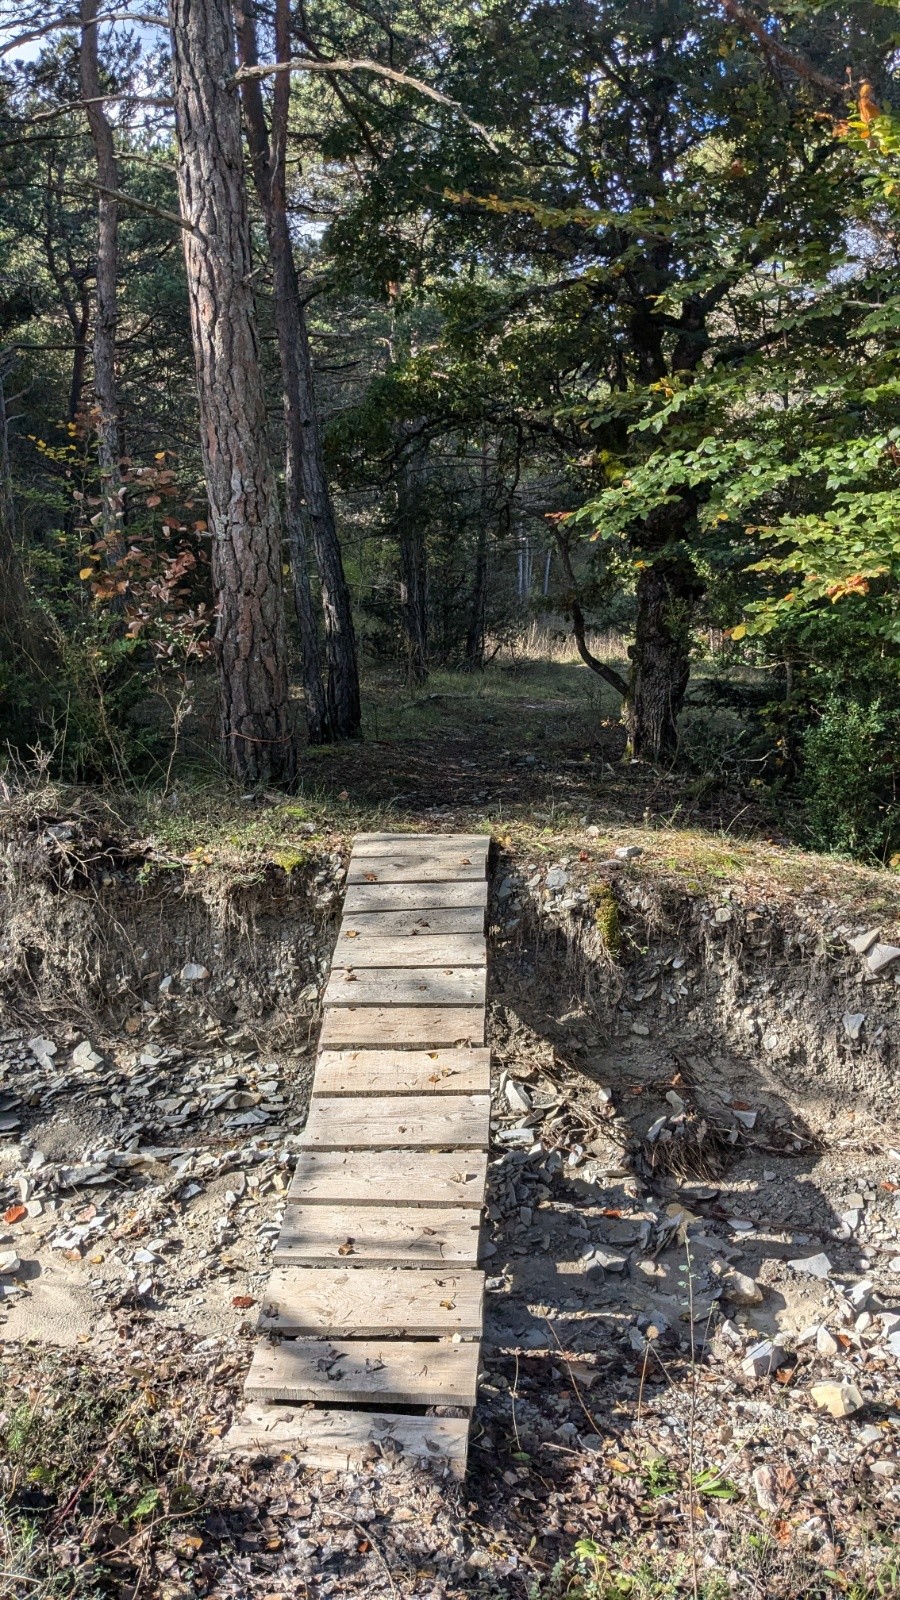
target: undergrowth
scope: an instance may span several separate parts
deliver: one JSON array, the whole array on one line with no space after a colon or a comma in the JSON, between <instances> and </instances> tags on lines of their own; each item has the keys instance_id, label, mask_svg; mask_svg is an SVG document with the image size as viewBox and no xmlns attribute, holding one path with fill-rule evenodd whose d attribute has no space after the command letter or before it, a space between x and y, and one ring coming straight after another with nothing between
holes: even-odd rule
<instances>
[{"instance_id":1,"label":"undergrowth","mask_svg":"<svg viewBox=\"0 0 900 1600\"><path fill-rule=\"evenodd\" d=\"M21 1351L21 1370L0 1373L0 1567L5 1600L99 1600L129 1592L154 1558L176 1537L181 1548L201 1547L204 1508L188 1480L186 1462L199 1436L198 1414L187 1411L165 1381L136 1379L124 1371L101 1371L71 1352Z\"/></svg>"}]
</instances>

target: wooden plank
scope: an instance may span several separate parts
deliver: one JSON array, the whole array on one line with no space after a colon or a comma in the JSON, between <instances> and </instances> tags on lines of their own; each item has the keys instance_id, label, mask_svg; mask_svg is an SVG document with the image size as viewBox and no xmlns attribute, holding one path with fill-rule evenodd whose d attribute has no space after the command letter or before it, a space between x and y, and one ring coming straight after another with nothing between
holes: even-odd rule
<instances>
[{"instance_id":1,"label":"wooden plank","mask_svg":"<svg viewBox=\"0 0 900 1600\"><path fill-rule=\"evenodd\" d=\"M490 1052L486 1049L446 1049L430 1051L381 1050L321 1051L317 1060L312 1091L313 1096L408 1095L432 1095L480 1093L490 1093Z\"/></svg>"},{"instance_id":2,"label":"wooden plank","mask_svg":"<svg viewBox=\"0 0 900 1600\"><path fill-rule=\"evenodd\" d=\"M419 1095L383 1097L317 1097L312 1100L304 1135L305 1146L322 1149L429 1148L486 1149L489 1141L490 1098L482 1095L447 1095L424 1101Z\"/></svg>"},{"instance_id":3,"label":"wooden plank","mask_svg":"<svg viewBox=\"0 0 900 1600\"><path fill-rule=\"evenodd\" d=\"M482 850L486 858L491 842L490 836L476 833L462 834L422 833L375 833L359 833L354 838L353 855L377 854L380 848L386 845L390 847L419 847L423 849L455 849L471 852Z\"/></svg>"},{"instance_id":4,"label":"wooden plank","mask_svg":"<svg viewBox=\"0 0 900 1600\"><path fill-rule=\"evenodd\" d=\"M387 855L357 860L352 857L347 870L347 883L352 884L448 882L485 881L484 861L474 860L464 855L423 854L408 858Z\"/></svg>"},{"instance_id":5,"label":"wooden plank","mask_svg":"<svg viewBox=\"0 0 900 1600\"><path fill-rule=\"evenodd\" d=\"M298 1409L281 1406L248 1405L232 1426L219 1447L221 1452L295 1455L310 1469L345 1471L364 1461L386 1460L404 1464L413 1459L433 1467L444 1467L453 1477L462 1478L465 1474L469 1418L427 1417L350 1410Z\"/></svg>"},{"instance_id":6,"label":"wooden plank","mask_svg":"<svg viewBox=\"0 0 900 1600\"><path fill-rule=\"evenodd\" d=\"M305 1149L299 1153L288 1196L290 1200L310 1204L348 1203L363 1206L373 1204L420 1205L449 1204L480 1209L483 1203L486 1182L487 1156L486 1151L456 1150L448 1151L379 1149L370 1151L325 1151Z\"/></svg>"},{"instance_id":7,"label":"wooden plank","mask_svg":"<svg viewBox=\"0 0 900 1600\"><path fill-rule=\"evenodd\" d=\"M404 936L384 936L346 924L341 929L332 959L332 970L345 968L460 967L483 967L486 963L486 940L481 932L452 935L432 935L424 933Z\"/></svg>"},{"instance_id":8,"label":"wooden plank","mask_svg":"<svg viewBox=\"0 0 900 1600\"><path fill-rule=\"evenodd\" d=\"M428 967L374 968L351 969L347 967L331 973L324 995L324 1006L427 1006L436 1007L459 1006L484 1006L486 993L486 971L485 967L439 968Z\"/></svg>"},{"instance_id":9,"label":"wooden plank","mask_svg":"<svg viewBox=\"0 0 900 1600\"><path fill-rule=\"evenodd\" d=\"M481 1214L470 1208L422 1206L303 1206L292 1203L288 1205L274 1255L275 1265L303 1265L464 1266L477 1266Z\"/></svg>"},{"instance_id":10,"label":"wooden plank","mask_svg":"<svg viewBox=\"0 0 900 1600\"><path fill-rule=\"evenodd\" d=\"M441 1405L472 1407L476 1404L479 1342L328 1340L294 1339L274 1343L267 1340L256 1348L243 1391L248 1400L310 1402Z\"/></svg>"},{"instance_id":11,"label":"wooden plank","mask_svg":"<svg viewBox=\"0 0 900 1600\"><path fill-rule=\"evenodd\" d=\"M482 878L477 881L416 883L351 883L346 890L344 905L345 918L360 912L389 911L417 912L443 908L485 907L487 903L487 882Z\"/></svg>"},{"instance_id":12,"label":"wooden plank","mask_svg":"<svg viewBox=\"0 0 900 1600\"><path fill-rule=\"evenodd\" d=\"M392 1046L424 1049L466 1045L483 1046L485 1037L485 1012L482 1006L469 1007L335 1006L328 1005L325 1010L320 1038L322 1048L388 1047Z\"/></svg>"},{"instance_id":13,"label":"wooden plank","mask_svg":"<svg viewBox=\"0 0 900 1600\"><path fill-rule=\"evenodd\" d=\"M482 1322L483 1274L479 1270L439 1271L424 1269L360 1268L275 1267L270 1275L258 1322L259 1329L284 1335L307 1334L322 1338L346 1337L367 1338L427 1338L454 1335L480 1337Z\"/></svg>"},{"instance_id":14,"label":"wooden plank","mask_svg":"<svg viewBox=\"0 0 900 1600\"><path fill-rule=\"evenodd\" d=\"M412 910L360 912L345 914L338 938L338 944L352 929L355 936L370 935L379 939L407 940L425 935L447 936L457 934L483 935L485 922L485 905Z\"/></svg>"}]
</instances>

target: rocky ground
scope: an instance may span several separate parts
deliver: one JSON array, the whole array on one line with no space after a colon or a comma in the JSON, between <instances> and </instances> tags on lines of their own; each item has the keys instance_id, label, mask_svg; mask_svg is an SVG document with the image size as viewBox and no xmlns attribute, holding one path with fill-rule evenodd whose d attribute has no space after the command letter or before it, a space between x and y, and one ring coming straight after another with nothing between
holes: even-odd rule
<instances>
[{"instance_id":1,"label":"rocky ground","mask_svg":"<svg viewBox=\"0 0 900 1600\"><path fill-rule=\"evenodd\" d=\"M353 1474L307 1474L293 1462L224 1459L216 1448L236 1406L307 1103L316 990L328 963L325 945L278 979L291 989L294 1023L276 1048L239 1005L225 1016L229 968L211 947L185 947L173 970L148 970L114 1026L8 1024L0 1034L0 1337L3 1341L4 1577L10 1596L225 1597L389 1594L440 1600L462 1597L783 1596L900 1593L894 1534L900 1520L900 1129L892 1118L891 1032L897 991L883 933L816 903L817 947L804 947L800 922L754 955L755 928L772 931L774 912L761 892L706 895L674 918L650 903L660 861L615 856L595 829L583 828L567 854L506 849L495 877L491 1026L495 1073L494 1135L484 1253L488 1284L483 1376L466 1483L461 1487L379 1459ZM322 876L334 893L339 869L332 859Z\"/></svg>"}]
</instances>

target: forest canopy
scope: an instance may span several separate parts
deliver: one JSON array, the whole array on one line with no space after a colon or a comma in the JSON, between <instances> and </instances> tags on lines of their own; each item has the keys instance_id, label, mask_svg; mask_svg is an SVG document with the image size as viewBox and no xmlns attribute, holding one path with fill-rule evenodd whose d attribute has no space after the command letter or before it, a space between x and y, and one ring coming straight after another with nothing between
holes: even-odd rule
<instances>
[{"instance_id":1,"label":"forest canopy","mask_svg":"<svg viewBox=\"0 0 900 1600\"><path fill-rule=\"evenodd\" d=\"M41 757L68 780L160 783L204 752L245 788L302 782L306 746L361 736L372 665L417 692L438 666L479 674L536 618L571 635L581 662L617 695L618 755L641 763L703 767L683 741L685 704L730 702L740 717L739 780L758 794L800 796L808 842L889 862L899 849L900 617L900 123L896 7L859 0L754 7L731 0L489 0L484 4L171 0L168 9L2 3L0 17L0 736L10 762Z\"/></svg>"}]
</instances>

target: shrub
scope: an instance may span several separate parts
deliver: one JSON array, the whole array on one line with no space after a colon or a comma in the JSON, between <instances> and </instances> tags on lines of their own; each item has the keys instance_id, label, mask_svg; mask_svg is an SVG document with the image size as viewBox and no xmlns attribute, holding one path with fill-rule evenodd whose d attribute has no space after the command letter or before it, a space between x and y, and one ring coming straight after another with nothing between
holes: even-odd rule
<instances>
[{"instance_id":1,"label":"shrub","mask_svg":"<svg viewBox=\"0 0 900 1600\"><path fill-rule=\"evenodd\" d=\"M897 795L898 770L897 739L900 732L900 711L884 707L881 701L841 700L834 696L827 701L818 722L807 730L802 741L804 805L808 838L813 848L884 860L900 845L900 806Z\"/></svg>"}]
</instances>

